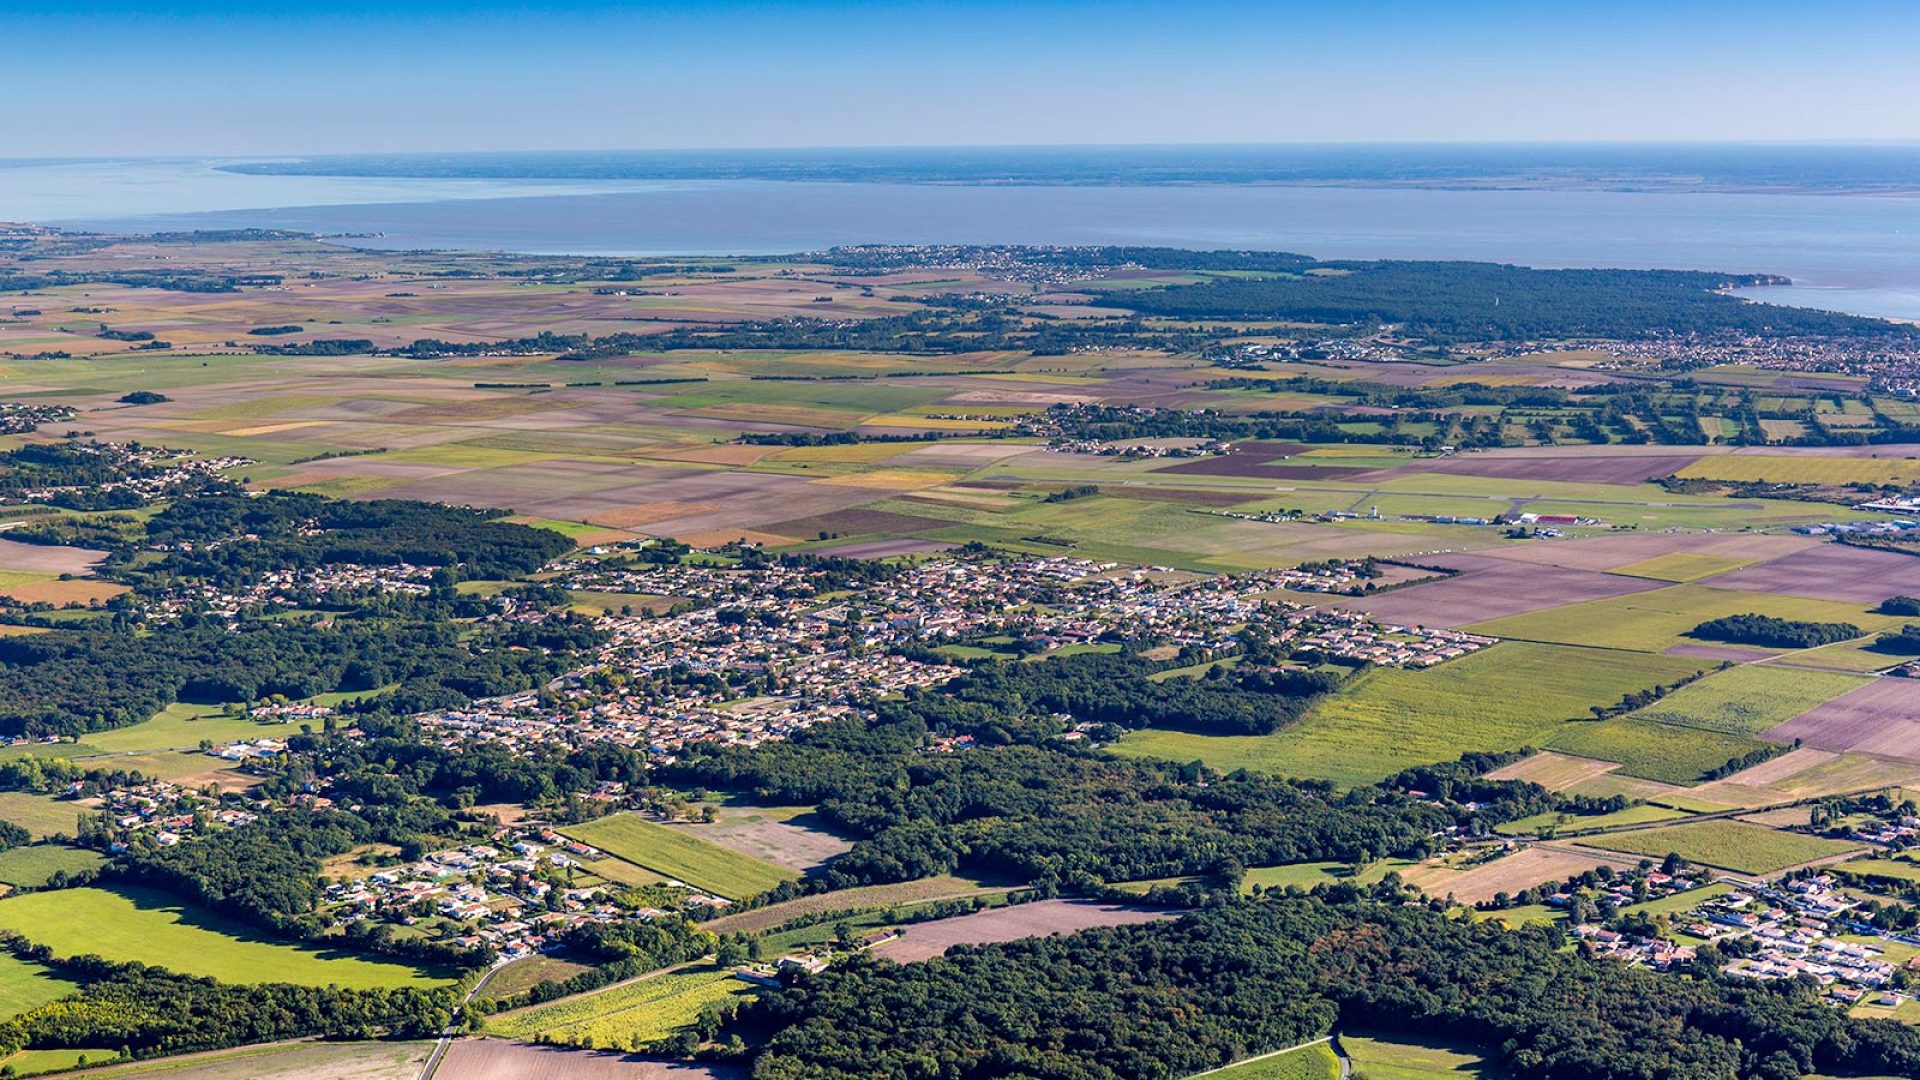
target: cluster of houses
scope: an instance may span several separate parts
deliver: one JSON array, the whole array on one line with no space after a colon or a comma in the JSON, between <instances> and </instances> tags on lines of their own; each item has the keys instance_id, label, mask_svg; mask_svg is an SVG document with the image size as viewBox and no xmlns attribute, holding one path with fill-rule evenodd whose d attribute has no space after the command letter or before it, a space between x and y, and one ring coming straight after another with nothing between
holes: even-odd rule
<instances>
[{"instance_id":1,"label":"cluster of houses","mask_svg":"<svg viewBox=\"0 0 1920 1080\"><path fill-rule=\"evenodd\" d=\"M50 485L27 488L8 496L13 502L46 503L82 493L90 495L123 491L130 492L144 502L165 498L185 490L199 487L228 470L254 464L253 459L238 456L198 457L187 451L131 444L87 442L71 444L79 452L100 456L115 472L117 478L88 484Z\"/></svg>"},{"instance_id":2,"label":"cluster of houses","mask_svg":"<svg viewBox=\"0 0 1920 1080\"><path fill-rule=\"evenodd\" d=\"M160 846L172 846L206 826L217 825L232 827L248 825L259 818L255 811L222 805L199 790L171 782L155 781L108 790L94 796L76 798L74 806L102 814L110 835L108 851L124 851L136 836L145 836ZM83 784L76 781L68 793L81 796Z\"/></svg>"},{"instance_id":3,"label":"cluster of houses","mask_svg":"<svg viewBox=\"0 0 1920 1080\"><path fill-rule=\"evenodd\" d=\"M579 924L656 918L665 913L661 909L624 907L610 901L605 883L591 875L589 864L606 857L599 850L545 829L504 829L490 841L430 853L421 859L330 882L324 891L322 911L345 925L367 920L409 927L468 949L491 949L502 960L518 959L550 948L565 931ZM687 889L687 902L724 906L726 901Z\"/></svg>"},{"instance_id":4,"label":"cluster of houses","mask_svg":"<svg viewBox=\"0 0 1920 1080\"><path fill-rule=\"evenodd\" d=\"M1916 370L1920 370L1920 348L1903 338L1832 335L1799 335L1793 336L1717 334L1711 337L1677 334L1628 343L1596 346L1618 356L1662 361L1662 366L1687 369L1731 365L1751 366L1772 370L1867 375L1874 389L1893 393L1916 384Z\"/></svg>"},{"instance_id":5,"label":"cluster of houses","mask_svg":"<svg viewBox=\"0 0 1920 1080\"><path fill-rule=\"evenodd\" d=\"M145 617L151 623L171 621L191 612L233 621L244 612L265 607L297 607L350 597L404 594L423 595L431 591L431 580L437 568L403 563L379 566L350 563L332 563L313 567L266 570L243 587L235 588L198 580L181 581L147 607ZM180 549L191 550L193 545L181 544Z\"/></svg>"},{"instance_id":6,"label":"cluster of houses","mask_svg":"<svg viewBox=\"0 0 1920 1080\"><path fill-rule=\"evenodd\" d=\"M1463 656L1497 643L1498 639L1451 629L1379 623L1361 613L1334 609L1310 609L1287 616L1278 638L1300 652L1310 652L1334 659L1388 666L1426 668Z\"/></svg>"},{"instance_id":7,"label":"cluster of houses","mask_svg":"<svg viewBox=\"0 0 1920 1080\"><path fill-rule=\"evenodd\" d=\"M756 745L862 709L877 697L942 684L965 670L931 654L941 646L998 637L1019 638L1040 651L1119 640L1153 640L1163 648L1216 655L1235 646L1241 626L1299 610L1269 595L1299 575L1293 571L1208 577L1065 557L990 562L961 559L930 560L851 590L827 591L830 580L817 568L775 566L748 570L709 566L604 566L585 560L558 564L556 583L572 588L686 598L697 606L668 616L620 615L602 619L610 635L590 664L545 688L426 715L420 723L453 745L472 739L526 749L612 741L668 759L692 744ZM1367 651L1379 663L1433 664L1490 643L1490 639L1412 628L1382 629L1371 644L1356 637L1367 624L1359 618L1336 648Z\"/></svg>"},{"instance_id":8,"label":"cluster of houses","mask_svg":"<svg viewBox=\"0 0 1920 1080\"><path fill-rule=\"evenodd\" d=\"M32 433L42 424L63 422L73 419L78 413L73 406L24 402L0 402L0 434L19 434Z\"/></svg>"},{"instance_id":9,"label":"cluster of houses","mask_svg":"<svg viewBox=\"0 0 1920 1080\"><path fill-rule=\"evenodd\" d=\"M1920 947L1920 940L1903 934L1887 934L1851 915L1858 902L1840 891L1832 876L1818 875L1766 886L1742 887L1708 901L1691 912L1684 933L1711 941L1746 940L1748 954L1728 961L1722 969L1726 975L1763 981L1808 977L1824 987L1832 1000L1849 1006L1867 1000L1888 1006L1901 1003L1899 967L1886 959L1882 940Z\"/></svg>"}]
</instances>

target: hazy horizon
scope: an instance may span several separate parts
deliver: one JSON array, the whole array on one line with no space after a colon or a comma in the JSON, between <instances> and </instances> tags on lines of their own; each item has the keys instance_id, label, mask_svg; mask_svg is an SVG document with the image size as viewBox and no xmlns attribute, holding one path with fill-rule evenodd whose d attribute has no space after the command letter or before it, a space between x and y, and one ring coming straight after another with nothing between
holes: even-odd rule
<instances>
[{"instance_id":1,"label":"hazy horizon","mask_svg":"<svg viewBox=\"0 0 1920 1080\"><path fill-rule=\"evenodd\" d=\"M1635 0L1590 10L1499 0L1444 6L1401 0L1267 4L1221 0L1174 5L1103 0L971 0L852 5L815 0L712 0L702 3L424 0L401 9L364 0L239 3L234 0L82 0L50 10L2 0L10 49L0 88L17 107L0 121L0 144L19 157L316 155L342 153L941 146L1870 141L1920 138L1920 74L1906 54L1920 27L1920 10L1888 0L1853 0L1814 7L1775 0Z\"/></svg>"}]
</instances>

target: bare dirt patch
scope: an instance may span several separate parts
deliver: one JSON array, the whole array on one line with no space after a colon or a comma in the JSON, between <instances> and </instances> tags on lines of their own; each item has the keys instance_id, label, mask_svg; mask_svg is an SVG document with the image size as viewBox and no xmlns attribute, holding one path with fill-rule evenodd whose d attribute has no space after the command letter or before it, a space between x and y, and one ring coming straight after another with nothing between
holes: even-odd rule
<instances>
[{"instance_id":1,"label":"bare dirt patch","mask_svg":"<svg viewBox=\"0 0 1920 1080\"><path fill-rule=\"evenodd\" d=\"M57 574L66 573L78 576L90 574L95 566L106 558L107 552L84 548L31 544L0 538L0 570L10 570Z\"/></svg>"},{"instance_id":2,"label":"bare dirt patch","mask_svg":"<svg viewBox=\"0 0 1920 1080\"><path fill-rule=\"evenodd\" d=\"M723 812L722 820L709 824L673 824L672 827L719 845L780 866L803 872L819 867L852 848L853 843L827 830L813 813L784 818L768 812L744 808Z\"/></svg>"},{"instance_id":3,"label":"bare dirt patch","mask_svg":"<svg viewBox=\"0 0 1920 1080\"><path fill-rule=\"evenodd\" d=\"M935 958L957 944L985 944L1075 932L1098 927L1128 925L1176 918L1178 914L1167 910L1087 901L1054 899L991 909L973 914L915 924L906 928L904 936L881 944L871 950L875 956L904 963Z\"/></svg>"},{"instance_id":4,"label":"bare dirt patch","mask_svg":"<svg viewBox=\"0 0 1920 1080\"><path fill-rule=\"evenodd\" d=\"M1761 737L1776 742L1791 742L1797 739L1805 746L1834 751L1853 751L1920 763L1920 681L1895 678L1882 678L1835 698L1763 733Z\"/></svg>"},{"instance_id":5,"label":"bare dirt patch","mask_svg":"<svg viewBox=\"0 0 1920 1080\"><path fill-rule=\"evenodd\" d=\"M1829 543L1756 566L1744 568L1711 579L1712 587L1771 593L1873 605L1891 596L1920 594L1920 558Z\"/></svg>"},{"instance_id":6,"label":"bare dirt patch","mask_svg":"<svg viewBox=\"0 0 1920 1080\"><path fill-rule=\"evenodd\" d=\"M451 1043L435 1075L460 1080L523 1080L535 1076L546 1080L737 1080L746 1076L743 1071L718 1065L647 1058L635 1055L540 1046L497 1039L464 1039Z\"/></svg>"}]
</instances>

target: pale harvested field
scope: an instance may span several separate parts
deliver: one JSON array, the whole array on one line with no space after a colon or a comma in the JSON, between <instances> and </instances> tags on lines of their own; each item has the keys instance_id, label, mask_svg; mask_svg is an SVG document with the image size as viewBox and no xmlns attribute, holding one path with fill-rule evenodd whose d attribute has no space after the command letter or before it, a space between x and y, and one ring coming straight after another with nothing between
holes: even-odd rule
<instances>
[{"instance_id":1,"label":"pale harvested field","mask_svg":"<svg viewBox=\"0 0 1920 1080\"><path fill-rule=\"evenodd\" d=\"M579 1080L744 1080L744 1071L724 1066L646 1058L634 1055L534 1045L498 1039L463 1039L452 1043L435 1074L436 1080Z\"/></svg>"},{"instance_id":2,"label":"pale harvested field","mask_svg":"<svg viewBox=\"0 0 1920 1080\"><path fill-rule=\"evenodd\" d=\"M1610 772L1620 767L1617 763L1569 755L1553 751L1540 751L1526 758L1487 773L1488 779L1525 781L1536 783L1556 792L1563 791L1579 783Z\"/></svg>"},{"instance_id":3,"label":"pale harvested field","mask_svg":"<svg viewBox=\"0 0 1920 1080\"><path fill-rule=\"evenodd\" d=\"M1576 783L1566 789L1568 793L1600 798L1607 798L1617 794L1636 800L1646 801L1664 796L1683 796L1689 794L1690 789L1677 785L1628 776L1615 772L1600 775Z\"/></svg>"},{"instance_id":4,"label":"pale harvested field","mask_svg":"<svg viewBox=\"0 0 1920 1080\"><path fill-rule=\"evenodd\" d=\"M66 581L56 580L25 582L0 589L0 593L26 603L47 602L61 607L70 603L90 604L101 602L130 591L129 587L109 582L79 579Z\"/></svg>"},{"instance_id":5,"label":"pale harvested field","mask_svg":"<svg viewBox=\"0 0 1920 1080\"><path fill-rule=\"evenodd\" d=\"M28 544L0 537L0 569L44 573L86 575L107 556L105 552L85 548Z\"/></svg>"},{"instance_id":6,"label":"pale harvested field","mask_svg":"<svg viewBox=\"0 0 1920 1080\"><path fill-rule=\"evenodd\" d=\"M103 1080L150 1078L157 1080L378 1080L416 1080L435 1044L426 1040L398 1042L300 1042L244 1048L131 1063L67 1074ZM457 1075L442 1068L436 1075L454 1080Z\"/></svg>"},{"instance_id":7,"label":"pale harvested field","mask_svg":"<svg viewBox=\"0 0 1920 1080\"><path fill-rule=\"evenodd\" d=\"M1370 474L1368 479L1388 479L1425 473L1435 473L1519 480L1634 485L1673 474L1694 462L1698 454L1632 455L1609 455L1552 453L1553 448L1539 448L1527 457L1498 457L1488 454L1474 454L1424 460Z\"/></svg>"},{"instance_id":8,"label":"pale harvested field","mask_svg":"<svg viewBox=\"0 0 1920 1080\"><path fill-rule=\"evenodd\" d=\"M1511 561L1550 564L1575 569L1603 572L1666 555L1681 553L1764 560L1776 558L1819 545L1822 541L1795 536L1692 533L1637 533L1531 543L1499 549L1496 557Z\"/></svg>"},{"instance_id":9,"label":"pale harvested field","mask_svg":"<svg viewBox=\"0 0 1920 1080\"><path fill-rule=\"evenodd\" d=\"M1799 739L1806 746L1835 751L1855 751L1920 763L1920 681L1894 678L1881 678L1833 699L1763 733L1760 737L1780 743Z\"/></svg>"},{"instance_id":10,"label":"pale harvested field","mask_svg":"<svg viewBox=\"0 0 1920 1080\"><path fill-rule=\"evenodd\" d=\"M1861 754L1838 754L1805 746L1726 778L1691 789L1689 793L1696 798L1735 806L1759 805L1920 784L1920 764Z\"/></svg>"},{"instance_id":11,"label":"pale harvested field","mask_svg":"<svg viewBox=\"0 0 1920 1080\"><path fill-rule=\"evenodd\" d=\"M1513 563L1488 558L1454 556L1449 565L1475 565L1460 576L1367 597L1341 598L1331 606L1363 611L1383 621L1431 626L1455 627L1582 602L1639 593L1662 587L1665 583L1548 566Z\"/></svg>"},{"instance_id":12,"label":"pale harvested field","mask_svg":"<svg viewBox=\"0 0 1920 1080\"><path fill-rule=\"evenodd\" d=\"M914 924L905 928L905 936L880 944L871 950L874 956L904 963L935 958L957 944L978 945L1075 932L1100 927L1128 925L1177 918L1177 913L1161 909L1075 900L1053 899L1002 907L966 915Z\"/></svg>"},{"instance_id":13,"label":"pale harvested field","mask_svg":"<svg viewBox=\"0 0 1920 1080\"><path fill-rule=\"evenodd\" d=\"M1789 595L1873 605L1893 595L1920 595L1920 558L1847 546L1836 543L1828 543L1760 565L1745 568L1710 579L1712 587Z\"/></svg>"},{"instance_id":14,"label":"pale harvested field","mask_svg":"<svg viewBox=\"0 0 1920 1080\"><path fill-rule=\"evenodd\" d=\"M710 824L674 824L669 826L707 841L780 866L803 872L816 868L851 849L853 843L809 822L813 815L785 818L752 808L724 809L720 820Z\"/></svg>"},{"instance_id":15,"label":"pale harvested field","mask_svg":"<svg viewBox=\"0 0 1920 1080\"><path fill-rule=\"evenodd\" d=\"M1542 882L1559 881L1601 865L1613 865L1617 860L1533 846L1491 862L1462 871L1441 870L1437 873L1422 873L1428 868L1418 868L1403 875L1409 882L1438 897L1450 896L1461 902L1476 903L1491 899L1500 892L1517 893Z\"/></svg>"}]
</instances>

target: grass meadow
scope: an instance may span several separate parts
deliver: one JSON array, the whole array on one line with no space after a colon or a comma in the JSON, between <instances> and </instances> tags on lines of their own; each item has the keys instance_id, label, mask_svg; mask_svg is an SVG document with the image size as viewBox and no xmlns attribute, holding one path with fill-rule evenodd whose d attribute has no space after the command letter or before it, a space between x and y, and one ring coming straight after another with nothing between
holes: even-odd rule
<instances>
[{"instance_id":1,"label":"grass meadow","mask_svg":"<svg viewBox=\"0 0 1920 1080\"><path fill-rule=\"evenodd\" d=\"M730 899L751 897L799 876L793 872L630 814L618 814L561 829L565 834L630 863Z\"/></svg>"},{"instance_id":2,"label":"grass meadow","mask_svg":"<svg viewBox=\"0 0 1920 1080\"><path fill-rule=\"evenodd\" d=\"M1132 731L1116 745L1122 754L1178 761L1199 760L1226 771L1242 767L1291 776L1327 779L1346 786L1374 782L1403 768L1456 758L1462 753L1543 745L1596 705L1611 705L1626 694L1697 671L1698 661L1685 658L1508 641L1439 667L1419 671L1393 668L1375 670L1319 703L1297 726L1268 736L1212 736L1166 731Z\"/></svg>"},{"instance_id":3,"label":"grass meadow","mask_svg":"<svg viewBox=\"0 0 1920 1080\"><path fill-rule=\"evenodd\" d=\"M184 974L204 976L235 983L284 982L310 986L338 985L351 988L429 987L447 981L441 973L390 960L268 938L244 926L154 889L127 886L111 888L92 887L26 894L0 901L0 928L14 931L64 957L91 954L116 962L139 961Z\"/></svg>"},{"instance_id":4,"label":"grass meadow","mask_svg":"<svg viewBox=\"0 0 1920 1080\"><path fill-rule=\"evenodd\" d=\"M1859 849L1859 844L1793 833L1729 820L1717 820L1669 827L1619 833L1578 841L1581 846L1648 856L1657 860L1672 852L1694 863L1750 874L1770 874L1797 865Z\"/></svg>"}]
</instances>

